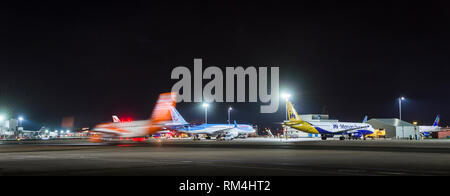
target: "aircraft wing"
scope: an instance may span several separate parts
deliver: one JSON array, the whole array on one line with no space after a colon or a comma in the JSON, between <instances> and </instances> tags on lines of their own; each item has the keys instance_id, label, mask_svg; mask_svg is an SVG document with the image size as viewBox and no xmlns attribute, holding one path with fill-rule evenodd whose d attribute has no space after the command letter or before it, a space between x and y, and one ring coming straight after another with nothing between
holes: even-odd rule
<instances>
[{"instance_id":1,"label":"aircraft wing","mask_svg":"<svg viewBox=\"0 0 450 196\"><path fill-rule=\"evenodd\" d=\"M236 127L230 127L226 128L220 129L209 131L202 132L204 131L199 132L195 132L195 134L209 134L214 135L219 134L226 133L231 130L235 128ZM194 133L191 131L180 131L178 132L190 133Z\"/></svg>"},{"instance_id":2,"label":"aircraft wing","mask_svg":"<svg viewBox=\"0 0 450 196\"><path fill-rule=\"evenodd\" d=\"M225 133L226 133L231 130L235 128L236 127L229 127L231 128L226 128L218 130L213 131L214 134Z\"/></svg>"}]
</instances>

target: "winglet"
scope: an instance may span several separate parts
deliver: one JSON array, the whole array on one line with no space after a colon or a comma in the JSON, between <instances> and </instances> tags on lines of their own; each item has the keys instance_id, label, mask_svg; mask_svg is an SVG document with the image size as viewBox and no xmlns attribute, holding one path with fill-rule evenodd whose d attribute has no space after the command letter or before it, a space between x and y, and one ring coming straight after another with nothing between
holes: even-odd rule
<instances>
[{"instance_id":1,"label":"winglet","mask_svg":"<svg viewBox=\"0 0 450 196\"><path fill-rule=\"evenodd\" d=\"M237 127L237 124L235 119L234 122L234 127Z\"/></svg>"}]
</instances>

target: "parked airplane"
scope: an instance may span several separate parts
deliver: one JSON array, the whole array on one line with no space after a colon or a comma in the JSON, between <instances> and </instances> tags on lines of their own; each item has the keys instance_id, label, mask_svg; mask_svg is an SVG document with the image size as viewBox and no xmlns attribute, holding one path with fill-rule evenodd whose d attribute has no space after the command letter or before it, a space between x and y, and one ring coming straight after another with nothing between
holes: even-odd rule
<instances>
[{"instance_id":1,"label":"parked airplane","mask_svg":"<svg viewBox=\"0 0 450 196\"><path fill-rule=\"evenodd\" d=\"M439 124L440 120L440 115L438 114L432 126L419 126L419 129L421 133L427 133L426 135L428 135L428 131L429 132L435 132L440 130Z\"/></svg>"},{"instance_id":2,"label":"parked airplane","mask_svg":"<svg viewBox=\"0 0 450 196\"><path fill-rule=\"evenodd\" d=\"M193 134L195 139L199 139L198 134L204 134L208 136L208 138L215 137L218 139L222 138L226 140L231 140L235 138L241 137L246 138L250 134L256 132L254 128L250 125L246 124L237 124L236 121L232 124L204 124L193 126L189 125L175 108L172 108L173 122L178 123L182 123L186 125L182 126L176 126L175 129L176 131L186 133Z\"/></svg>"},{"instance_id":3,"label":"parked airplane","mask_svg":"<svg viewBox=\"0 0 450 196\"><path fill-rule=\"evenodd\" d=\"M159 131L163 129L164 125L172 120L170 109L175 106L175 93L164 93L160 94L151 116L150 120L144 120L128 122L119 122L105 123L97 125L92 131L101 133L99 137L92 138L93 141L101 141L102 138L118 138L122 137L133 138L140 138L150 135Z\"/></svg>"},{"instance_id":4,"label":"parked airplane","mask_svg":"<svg viewBox=\"0 0 450 196\"><path fill-rule=\"evenodd\" d=\"M365 135L374 133L374 128L370 125L366 123L341 122L309 122L302 120L296 111L291 102L287 101L286 104L287 104L288 114L289 120L283 123L283 126L287 126L303 132L315 134L321 134L322 140L326 140L329 137L334 137L334 135L340 135L340 140L344 140L346 135L350 138L359 138ZM364 121L368 120L365 117Z\"/></svg>"}]
</instances>

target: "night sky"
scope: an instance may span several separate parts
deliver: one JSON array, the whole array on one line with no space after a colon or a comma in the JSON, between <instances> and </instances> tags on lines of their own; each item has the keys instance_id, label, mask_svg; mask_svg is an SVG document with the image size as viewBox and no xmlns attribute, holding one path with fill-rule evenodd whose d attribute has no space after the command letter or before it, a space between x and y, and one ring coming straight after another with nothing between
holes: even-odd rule
<instances>
[{"instance_id":1,"label":"night sky","mask_svg":"<svg viewBox=\"0 0 450 196\"><path fill-rule=\"evenodd\" d=\"M0 60L1 69L0 84L0 111L11 116L23 115L26 119L25 125L32 128L41 126L58 127L63 116L74 116L78 127L90 125L104 121L111 121L111 115L116 114L123 118L148 119L159 92L168 92L177 80L170 80L171 69L178 66L190 66L193 73L193 58L203 58L203 66L280 66L280 89L288 89L293 96L292 101L299 113L329 113L332 118L342 121L361 121L364 115L374 118L385 118L398 117L397 97L404 96L408 99L403 103L403 119L409 121L417 120L420 124L431 125L436 115L441 113L441 123L445 126L450 124L450 5L444 1L426 1L419 3L408 1L360 3L280 3L154 3L92 3L36 2L1 3L2 28ZM231 103L213 104L209 112L209 123L225 123L227 118L226 108L231 105L234 109L231 117L242 123L249 123L276 128L285 117L284 102L280 102L278 114L259 114L260 103L235 104ZM203 110L198 103L181 103L176 106L187 121L198 122L203 120Z\"/></svg>"}]
</instances>

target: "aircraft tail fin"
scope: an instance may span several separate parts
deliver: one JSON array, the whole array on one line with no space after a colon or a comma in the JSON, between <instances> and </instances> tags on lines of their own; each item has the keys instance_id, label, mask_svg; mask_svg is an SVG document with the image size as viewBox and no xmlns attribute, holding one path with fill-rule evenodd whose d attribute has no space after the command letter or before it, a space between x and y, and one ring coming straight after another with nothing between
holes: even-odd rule
<instances>
[{"instance_id":1,"label":"aircraft tail fin","mask_svg":"<svg viewBox=\"0 0 450 196\"><path fill-rule=\"evenodd\" d=\"M286 104L287 104L288 118L289 121L302 121L302 120L298 114L290 101L287 101Z\"/></svg>"},{"instance_id":2,"label":"aircraft tail fin","mask_svg":"<svg viewBox=\"0 0 450 196\"><path fill-rule=\"evenodd\" d=\"M176 103L175 99L176 97L176 93L166 93L160 94L152 113L151 118L151 120L152 124L156 124L165 122L173 120L172 119L171 112L171 108L174 108Z\"/></svg>"},{"instance_id":3,"label":"aircraft tail fin","mask_svg":"<svg viewBox=\"0 0 450 196\"><path fill-rule=\"evenodd\" d=\"M113 115L112 116L113 122L117 123L120 122L121 122L119 118L117 117L119 116Z\"/></svg>"},{"instance_id":4,"label":"aircraft tail fin","mask_svg":"<svg viewBox=\"0 0 450 196\"><path fill-rule=\"evenodd\" d=\"M179 125L186 125L188 124L178 111L177 111L175 107L171 107L170 110L171 111L172 123Z\"/></svg>"},{"instance_id":5,"label":"aircraft tail fin","mask_svg":"<svg viewBox=\"0 0 450 196\"><path fill-rule=\"evenodd\" d=\"M238 127L235 119L234 121L234 126L235 128Z\"/></svg>"},{"instance_id":6,"label":"aircraft tail fin","mask_svg":"<svg viewBox=\"0 0 450 196\"><path fill-rule=\"evenodd\" d=\"M434 126L439 126L440 119L440 115L438 114L433 125Z\"/></svg>"},{"instance_id":7,"label":"aircraft tail fin","mask_svg":"<svg viewBox=\"0 0 450 196\"><path fill-rule=\"evenodd\" d=\"M363 120L362 123L366 123L368 119L368 116L366 115Z\"/></svg>"}]
</instances>

